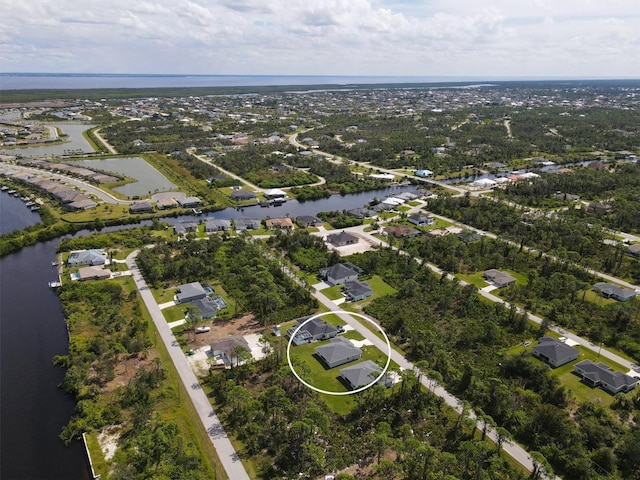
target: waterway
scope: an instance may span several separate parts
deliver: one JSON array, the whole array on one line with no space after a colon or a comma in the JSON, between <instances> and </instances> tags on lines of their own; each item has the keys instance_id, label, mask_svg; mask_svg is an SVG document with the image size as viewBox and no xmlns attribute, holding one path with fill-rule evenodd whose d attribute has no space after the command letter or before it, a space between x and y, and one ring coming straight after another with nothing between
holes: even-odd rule
<instances>
[{"instance_id":1,"label":"waterway","mask_svg":"<svg viewBox=\"0 0 640 480\"><path fill-rule=\"evenodd\" d=\"M39 222L40 216L25 206L25 202L11 194L9 194L5 191L0 191L0 235L23 229Z\"/></svg>"},{"instance_id":2,"label":"waterway","mask_svg":"<svg viewBox=\"0 0 640 480\"><path fill-rule=\"evenodd\" d=\"M55 355L67 353L68 337L64 318L58 298L46 285L57 275L52 265L59 239L34 245L0 258L0 422L0 478L10 480L82 480L90 478L82 442L77 442L66 448L57 436L74 413L74 400L56 386L63 380L64 369L52 366L51 360ZM330 198L302 203L292 200L279 207L263 208L259 206L247 207L242 210L231 208L210 214L217 218L259 218L284 216L315 215L320 211L346 210L363 206L375 198L382 199L390 195L416 190L416 186L395 186L386 189L343 196L335 195ZM0 216L3 220L1 234L35 223L37 219L19 200L4 193L0 198ZM172 224L203 217L184 217L163 219ZM134 227L125 226L105 229L110 230ZM17 215L6 216L15 209ZM90 232L84 231L77 234L84 235Z\"/></svg>"},{"instance_id":3,"label":"waterway","mask_svg":"<svg viewBox=\"0 0 640 480\"><path fill-rule=\"evenodd\" d=\"M95 151L81 133L94 127L93 125L66 123L48 123L45 125L58 127L67 137L62 138L64 143L31 147L16 148L0 150L0 154L13 155L34 158L59 157L65 155L81 153L92 153Z\"/></svg>"},{"instance_id":4,"label":"waterway","mask_svg":"<svg viewBox=\"0 0 640 480\"><path fill-rule=\"evenodd\" d=\"M220 211L209 213L208 216L216 218L229 220L241 218L264 219L288 216L293 218L303 215L315 215L322 211L341 211L364 207L373 199L383 200L387 197L399 194L403 192L414 192L418 189L414 185L391 186L385 189L346 195L333 195L329 198L303 202L295 200L290 200L277 207L272 206L265 208L258 205L238 208L229 208ZM183 216L178 219L183 221L200 219L203 217L189 216Z\"/></svg>"},{"instance_id":5,"label":"waterway","mask_svg":"<svg viewBox=\"0 0 640 480\"><path fill-rule=\"evenodd\" d=\"M0 445L0 478L10 480L65 480L88 479L89 473L82 443L77 441L68 447L57 437L74 412L74 400L56 386L63 380L64 370L51 364L53 356L67 353L68 338L62 310L56 294L48 288L47 282L55 278L55 270L51 266L58 240L27 247L0 259L0 422L1 426Z\"/></svg>"}]
</instances>

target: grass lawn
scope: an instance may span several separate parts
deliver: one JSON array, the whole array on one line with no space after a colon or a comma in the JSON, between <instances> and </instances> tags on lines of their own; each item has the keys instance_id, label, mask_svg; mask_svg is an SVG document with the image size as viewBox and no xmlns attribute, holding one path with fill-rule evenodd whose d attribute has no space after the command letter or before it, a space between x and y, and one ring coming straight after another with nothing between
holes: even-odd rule
<instances>
[{"instance_id":1,"label":"grass lawn","mask_svg":"<svg viewBox=\"0 0 640 480\"><path fill-rule=\"evenodd\" d=\"M180 320L185 318L185 313L186 305L182 304L176 305L162 310L163 315L167 322L170 323L175 321Z\"/></svg>"},{"instance_id":2,"label":"grass lawn","mask_svg":"<svg viewBox=\"0 0 640 480\"><path fill-rule=\"evenodd\" d=\"M400 206L395 209L401 212L406 212L412 209L410 208L412 207L403 205L404 206Z\"/></svg>"},{"instance_id":3,"label":"grass lawn","mask_svg":"<svg viewBox=\"0 0 640 480\"><path fill-rule=\"evenodd\" d=\"M366 346L362 348L363 354L361 359L328 370L325 365L315 356L315 349L322 345L328 344L329 340L297 346L291 348L291 357L293 362L298 362L302 365L296 371L305 381L317 388L333 392L347 392L348 390L344 383L339 379L341 369L354 365L363 361L370 360L382 367L386 364L387 356L374 346ZM352 395L337 396L322 394L323 399L334 412L340 414L347 414L356 405ZM397 369L398 365L391 361L389 369Z\"/></svg>"},{"instance_id":4,"label":"grass lawn","mask_svg":"<svg viewBox=\"0 0 640 480\"><path fill-rule=\"evenodd\" d=\"M369 284L373 291L373 295L365 300L372 300L379 297L396 294L397 290L391 286L385 283L383 279L379 275L375 275L370 278L366 278L364 281Z\"/></svg>"},{"instance_id":5,"label":"grass lawn","mask_svg":"<svg viewBox=\"0 0 640 480\"><path fill-rule=\"evenodd\" d=\"M483 276L483 272L477 272L472 274L465 274L459 273L455 274L456 277L467 282L468 283L473 285L479 288L487 287L490 283L486 282Z\"/></svg>"},{"instance_id":6,"label":"grass lawn","mask_svg":"<svg viewBox=\"0 0 640 480\"><path fill-rule=\"evenodd\" d=\"M337 300L345 297L342 293L341 286L342 285L337 285L332 287L331 287L321 290L321 293L331 300Z\"/></svg>"},{"instance_id":7,"label":"grass lawn","mask_svg":"<svg viewBox=\"0 0 640 480\"><path fill-rule=\"evenodd\" d=\"M590 289L585 292L585 300L598 305L605 305L617 303L615 299L606 298L601 295ZM582 292L578 293L578 298L581 298Z\"/></svg>"},{"instance_id":8,"label":"grass lawn","mask_svg":"<svg viewBox=\"0 0 640 480\"><path fill-rule=\"evenodd\" d=\"M614 362L601 357L595 352L581 346L575 346L580 352L578 359L551 370L551 374L559 379L562 384L567 390L568 394L578 402L581 403L588 401L600 402L604 405L610 405L613 401L614 397L600 388L592 388L582 383L580 377L572 373L575 364L584 360L590 360L596 363L602 362L614 370L626 371L626 369ZM515 346L503 352L508 355L518 355L525 351L530 352L533 346L537 344L537 340L529 339L530 344L525 347L521 344ZM558 338L560 336L550 331L546 334L554 338ZM532 356L530 361L537 362L542 361Z\"/></svg>"}]
</instances>

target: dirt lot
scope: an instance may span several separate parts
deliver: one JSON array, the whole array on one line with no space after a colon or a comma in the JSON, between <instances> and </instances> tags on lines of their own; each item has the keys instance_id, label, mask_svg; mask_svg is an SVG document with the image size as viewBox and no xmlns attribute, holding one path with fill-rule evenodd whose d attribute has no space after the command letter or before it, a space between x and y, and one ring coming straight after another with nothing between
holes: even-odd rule
<instances>
[{"instance_id":1,"label":"dirt lot","mask_svg":"<svg viewBox=\"0 0 640 480\"><path fill-rule=\"evenodd\" d=\"M195 349L211 344L214 341L222 339L229 336L238 335L245 335L253 333L258 333L266 329L258 323L252 314L249 314L237 319L223 323L218 320L205 324L211 327L210 332L195 334L195 341L193 341L193 335L189 336L190 340L188 346Z\"/></svg>"}]
</instances>

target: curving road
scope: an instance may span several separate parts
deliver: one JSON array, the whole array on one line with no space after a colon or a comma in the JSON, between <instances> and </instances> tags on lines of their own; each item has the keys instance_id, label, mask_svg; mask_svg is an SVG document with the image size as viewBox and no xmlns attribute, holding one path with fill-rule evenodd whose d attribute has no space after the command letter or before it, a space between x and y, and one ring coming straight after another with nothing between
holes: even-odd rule
<instances>
[{"instance_id":1,"label":"curving road","mask_svg":"<svg viewBox=\"0 0 640 480\"><path fill-rule=\"evenodd\" d=\"M160 309L135 262L135 260L140 250L136 250L127 257L126 261L136 286L153 320L157 330L168 351L177 371L205 429L208 433L211 441L218 454L223 467L229 479L234 480L251 480L248 475L238 455L230 441L219 419L213 410L210 402L200 385L198 380L190 366L183 351L174 336Z\"/></svg>"}]
</instances>

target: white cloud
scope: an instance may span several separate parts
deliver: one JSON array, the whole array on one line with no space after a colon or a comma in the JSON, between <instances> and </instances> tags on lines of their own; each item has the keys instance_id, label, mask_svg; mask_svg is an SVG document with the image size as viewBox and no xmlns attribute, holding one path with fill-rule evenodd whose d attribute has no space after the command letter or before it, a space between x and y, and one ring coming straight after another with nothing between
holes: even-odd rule
<instances>
[{"instance_id":1,"label":"white cloud","mask_svg":"<svg viewBox=\"0 0 640 480\"><path fill-rule=\"evenodd\" d=\"M431 0L164 0L132 2L125 0L79 2L72 0L18 2L0 0L0 68L4 71L38 71L164 73L261 74L376 74L380 75L569 76L588 75L639 76L640 55L640 3L636 0L533 0L529 1L497 0Z\"/></svg>"}]
</instances>

